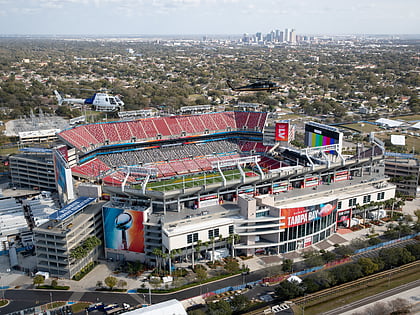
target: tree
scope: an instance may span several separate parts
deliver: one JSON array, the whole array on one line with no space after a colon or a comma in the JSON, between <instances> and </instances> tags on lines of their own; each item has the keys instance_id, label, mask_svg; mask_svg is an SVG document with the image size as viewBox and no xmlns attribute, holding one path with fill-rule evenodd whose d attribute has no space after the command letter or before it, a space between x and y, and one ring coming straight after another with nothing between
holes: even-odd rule
<instances>
[{"instance_id":1,"label":"tree","mask_svg":"<svg viewBox=\"0 0 420 315\"><path fill-rule=\"evenodd\" d=\"M361 257L357 262L360 266L364 275L368 275L373 273L379 270L379 265L375 263L369 258Z\"/></svg>"},{"instance_id":2,"label":"tree","mask_svg":"<svg viewBox=\"0 0 420 315\"><path fill-rule=\"evenodd\" d=\"M380 250L379 254L379 258L384 262L385 268L387 268L396 267L410 262L415 260L415 257L405 248L385 248Z\"/></svg>"},{"instance_id":3,"label":"tree","mask_svg":"<svg viewBox=\"0 0 420 315\"><path fill-rule=\"evenodd\" d=\"M110 276L109 276L104 279L104 283L110 288L111 292L116 285L118 281L116 277Z\"/></svg>"},{"instance_id":4,"label":"tree","mask_svg":"<svg viewBox=\"0 0 420 315\"><path fill-rule=\"evenodd\" d=\"M35 275L35 277L33 279L33 284L38 286L38 287L42 284L43 284L45 280L44 276L40 275Z\"/></svg>"},{"instance_id":5,"label":"tree","mask_svg":"<svg viewBox=\"0 0 420 315\"><path fill-rule=\"evenodd\" d=\"M153 248L152 254L155 256L156 262L156 266L158 273L160 273L160 269L161 267L160 268L161 263L160 265L160 260L162 256L163 253L161 249L157 247Z\"/></svg>"},{"instance_id":6,"label":"tree","mask_svg":"<svg viewBox=\"0 0 420 315\"><path fill-rule=\"evenodd\" d=\"M318 251L311 251L303 254L304 259L305 258L304 262L306 266L310 268L313 267L323 265L324 262Z\"/></svg>"},{"instance_id":7,"label":"tree","mask_svg":"<svg viewBox=\"0 0 420 315\"><path fill-rule=\"evenodd\" d=\"M417 259L420 259L420 243L416 243L414 244L410 244L406 246L406 248L411 254L413 256Z\"/></svg>"},{"instance_id":8,"label":"tree","mask_svg":"<svg viewBox=\"0 0 420 315\"><path fill-rule=\"evenodd\" d=\"M389 314L389 307L387 303L382 302L378 302L374 304L373 305L366 308L366 313L372 315L378 315Z\"/></svg>"},{"instance_id":9,"label":"tree","mask_svg":"<svg viewBox=\"0 0 420 315\"><path fill-rule=\"evenodd\" d=\"M127 282L125 280L119 279L121 280L118 280L117 286L120 288L122 288L122 289L127 286Z\"/></svg>"},{"instance_id":10,"label":"tree","mask_svg":"<svg viewBox=\"0 0 420 315\"><path fill-rule=\"evenodd\" d=\"M331 262L335 260L337 255L334 252L328 251L325 252L321 254L322 259L326 262Z\"/></svg>"},{"instance_id":11,"label":"tree","mask_svg":"<svg viewBox=\"0 0 420 315\"><path fill-rule=\"evenodd\" d=\"M208 309L207 314L212 315L231 315L233 311L229 303L223 300L221 300L215 303L211 303L207 304Z\"/></svg>"},{"instance_id":12,"label":"tree","mask_svg":"<svg viewBox=\"0 0 420 315\"><path fill-rule=\"evenodd\" d=\"M197 276L197 278L200 283L207 279L207 273L205 269L203 268L197 268L196 267L195 272Z\"/></svg>"},{"instance_id":13,"label":"tree","mask_svg":"<svg viewBox=\"0 0 420 315\"><path fill-rule=\"evenodd\" d=\"M228 259L226 262L224 267L227 272L231 274L238 272L240 269L239 263L234 259Z\"/></svg>"},{"instance_id":14,"label":"tree","mask_svg":"<svg viewBox=\"0 0 420 315\"><path fill-rule=\"evenodd\" d=\"M351 281L355 280L363 276L363 274L362 269L360 265L356 263L350 263L352 264L347 264L339 266L330 270L329 272L334 278L338 284L340 284Z\"/></svg>"},{"instance_id":15,"label":"tree","mask_svg":"<svg viewBox=\"0 0 420 315\"><path fill-rule=\"evenodd\" d=\"M293 260L291 259L284 259L282 265L282 271L285 272L291 272L293 267Z\"/></svg>"},{"instance_id":16,"label":"tree","mask_svg":"<svg viewBox=\"0 0 420 315\"><path fill-rule=\"evenodd\" d=\"M347 245L341 245L335 249L335 252L339 255L345 257L352 255L354 253L354 249L351 246Z\"/></svg>"},{"instance_id":17,"label":"tree","mask_svg":"<svg viewBox=\"0 0 420 315\"><path fill-rule=\"evenodd\" d=\"M198 260L200 257L200 253L202 245L203 247L203 242L200 240L198 240L195 247L195 252L199 253L198 254Z\"/></svg>"},{"instance_id":18,"label":"tree","mask_svg":"<svg viewBox=\"0 0 420 315\"><path fill-rule=\"evenodd\" d=\"M281 282L278 287L274 288L277 295L282 300L289 300L302 295L304 291L303 287L298 283L295 281L290 281L286 280L282 282Z\"/></svg>"},{"instance_id":19,"label":"tree","mask_svg":"<svg viewBox=\"0 0 420 315\"><path fill-rule=\"evenodd\" d=\"M401 298L397 298L388 302L389 309L391 310L391 314L409 314L411 310L411 306L410 302L405 299Z\"/></svg>"},{"instance_id":20,"label":"tree","mask_svg":"<svg viewBox=\"0 0 420 315\"><path fill-rule=\"evenodd\" d=\"M233 310L233 312L237 313L245 310L250 304L250 300L245 295L239 294L240 295L235 295L232 299L231 298L230 305Z\"/></svg>"},{"instance_id":21,"label":"tree","mask_svg":"<svg viewBox=\"0 0 420 315\"><path fill-rule=\"evenodd\" d=\"M230 245L231 249L231 256L234 257L235 257L234 245L239 242L240 238L241 237L237 234L230 234L227 239L227 243Z\"/></svg>"},{"instance_id":22,"label":"tree","mask_svg":"<svg viewBox=\"0 0 420 315\"><path fill-rule=\"evenodd\" d=\"M54 288L55 287L57 287L58 283L59 282L55 279L52 279L51 282L50 286Z\"/></svg>"},{"instance_id":23,"label":"tree","mask_svg":"<svg viewBox=\"0 0 420 315\"><path fill-rule=\"evenodd\" d=\"M216 237L212 236L211 235L210 240L212 244L212 262L214 265L215 259L215 238Z\"/></svg>"}]
</instances>

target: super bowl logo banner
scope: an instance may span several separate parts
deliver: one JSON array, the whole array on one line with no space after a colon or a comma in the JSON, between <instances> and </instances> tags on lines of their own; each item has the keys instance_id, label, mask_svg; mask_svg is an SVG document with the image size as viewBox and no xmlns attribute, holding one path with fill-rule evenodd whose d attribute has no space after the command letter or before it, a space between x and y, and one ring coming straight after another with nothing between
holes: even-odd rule
<instances>
[{"instance_id":1,"label":"super bowl logo banner","mask_svg":"<svg viewBox=\"0 0 420 315\"><path fill-rule=\"evenodd\" d=\"M275 128L275 140L278 141L283 141L287 142L288 141L289 129L289 124L287 123L276 123Z\"/></svg>"}]
</instances>

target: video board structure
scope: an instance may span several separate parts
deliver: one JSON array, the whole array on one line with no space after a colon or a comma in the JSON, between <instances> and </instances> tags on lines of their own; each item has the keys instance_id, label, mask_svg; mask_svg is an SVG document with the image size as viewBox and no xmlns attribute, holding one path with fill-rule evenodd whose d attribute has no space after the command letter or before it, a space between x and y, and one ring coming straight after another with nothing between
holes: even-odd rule
<instances>
[{"instance_id":1,"label":"video board structure","mask_svg":"<svg viewBox=\"0 0 420 315\"><path fill-rule=\"evenodd\" d=\"M309 122L305 124L305 145L308 147L316 147L325 146L333 144L339 144L338 151L341 154L343 139L343 133L338 130L337 128L326 125L313 122Z\"/></svg>"}]
</instances>

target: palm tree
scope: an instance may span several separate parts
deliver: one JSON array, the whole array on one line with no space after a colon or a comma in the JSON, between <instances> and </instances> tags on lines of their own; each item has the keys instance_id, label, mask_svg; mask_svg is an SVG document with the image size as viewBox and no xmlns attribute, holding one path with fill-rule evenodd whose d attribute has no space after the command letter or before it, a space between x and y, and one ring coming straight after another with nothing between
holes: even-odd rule
<instances>
[{"instance_id":1,"label":"palm tree","mask_svg":"<svg viewBox=\"0 0 420 315\"><path fill-rule=\"evenodd\" d=\"M206 260L207 258L208 248L210 244L210 242L206 241L208 242L204 242L203 245L205 248L205 252L206 250L205 254Z\"/></svg>"},{"instance_id":2,"label":"palm tree","mask_svg":"<svg viewBox=\"0 0 420 315\"><path fill-rule=\"evenodd\" d=\"M162 256L163 262L166 262L167 258L168 260L169 254L165 252L164 252L162 252ZM163 267L163 271L165 271L165 267Z\"/></svg>"},{"instance_id":3,"label":"palm tree","mask_svg":"<svg viewBox=\"0 0 420 315\"><path fill-rule=\"evenodd\" d=\"M198 252L199 256L198 254L198 258L200 258L200 251L203 244L201 240L198 240L195 248L195 251Z\"/></svg>"},{"instance_id":4,"label":"palm tree","mask_svg":"<svg viewBox=\"0 0 420 315\"><path fill-rule=\"evenodd\" d=\"M227 242L230 244L232 252L232 257L235 257L234 245L238 242L239 242L240 238L241 237L237 234L230 234L228 237Z\"/></svg>"},{"instance_id":5,"label":"palm tree","mask_svg":"<svg viewBox=\"0 0 420 315\"><path fill-rule=\"evenodd\" d=\"M168 255L169 261L169 275L172 275L172 261L177 253L179 251L174 249L175 250L171 250Z\"/></svg>"},{"instance_id":6,"label":"palm tree","mask_svg":"<svg viewBox=\"0 0 420 315\"><path fill-rule=\"evenodd\" d=\"M160 272L160 256L161 258L163 253L162 250L159 248L155 247L152 252L152 253L156 258L156 265L158 272L159 274Z\"/></svg>"},{"instance_id":7,"label":"palm tree","mask_svg":"<svg viewBox=\"0 0 420 315\"><path fill-rule=\"evenodd\" d=\"M216 237L212 236L211 235L210 240L212 244L212 262L214 265L215 259L214 259L215 257L215 238Z\"/></svg>"}]
</instances>

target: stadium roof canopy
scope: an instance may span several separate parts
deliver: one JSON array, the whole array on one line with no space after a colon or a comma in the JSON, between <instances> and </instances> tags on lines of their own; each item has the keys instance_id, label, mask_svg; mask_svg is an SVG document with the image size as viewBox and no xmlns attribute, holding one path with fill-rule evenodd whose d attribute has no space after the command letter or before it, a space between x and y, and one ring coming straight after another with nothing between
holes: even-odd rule
<instances>
[{"instance_id":1,"label":"stadium roof canopy","mask_svg":"<svg viewBox=\"0 0 420 315\"><path fill-rule=\"evenodd\" d=\"M384 118L381 118L377 120L376 119L375 123L386 126L392 128L401 126L404 123L399 121L393 120L392 120Z\"/></svg>"},{"instance_id":2,"label":"stadium roof canopy","mask_svg":"<svg viewBox=\"0 0 420 315\"><path fill-rule=\"evenodd\" d=\"M182 303L175 299L171 300L152 305L144 308L138 309L124 313L124 314L129 315L141 314L154 315L160 315L164 314L173 315L187 315L187 313L184 308L182 304Z\"/></svg>"},{"instance_id":3,"label":"stadium roof canopy","mask_svg":"<svg viewBox=\"0 0 420 315\"><path fill-rule=\"evenodd\" d=\"M73 201L53 214L51 214L49 218L53 220L64 220L69 217L79 212L96 200L96 198L88 197L79 197L79 198Z\"/></svg>"}]
</instances>

